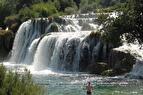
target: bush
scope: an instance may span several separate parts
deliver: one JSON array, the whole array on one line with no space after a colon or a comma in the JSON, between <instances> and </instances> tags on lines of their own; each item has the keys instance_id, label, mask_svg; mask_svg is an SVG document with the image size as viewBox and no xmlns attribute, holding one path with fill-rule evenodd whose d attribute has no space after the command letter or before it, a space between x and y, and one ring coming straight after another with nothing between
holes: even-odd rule
<instances>
[{"instance_id":1,"label":"bush","mask_svg":"<svg viewBox=\"0 0 143 95\"><path fill-rule=\"evenodd\" d=\"M25 74L21 74L10 72L9 70L9 73L3 65L1 65L0 68L0 95L41 95L42 93L42 89L33 82L31 75L26 69L24 73Z\"/></svg>"},{"instance_id":2,"label":"bush","mask_svg":"<svg viewBox=\"0 0 143 95\"><path fill-rule=\"evenodd\" d=\"M64 12L67 7L71 7L75 9L77 9L76 2L75 4L74 0L55 0L54 3L56 7L58 10L59 11L60 11Z\"/></svg>"},{"instance_id":3,"label":"bush","mask_svg":"<svg viewBox=\"0 0 143 95\"><path fill-rule=\"evenodd\" d=\"M31 9L27 7L25 7L25 8L20 10L19 13L19 17L21 20L21 22L26 21L28 19L38 17L38 13L37 13Z\"/></svg>"},{"instance_id":4,"label":"bush","mask_svg":"<svg viewBox=\"0 0 143 95\"><path fill-rule=\"evenodd\" d=\"M65 12L67 15L74 14L76 12L75 8L70 7L66 7L68 8L65 8Z\"/></svg>"},{"instance_id":5,"label":"bush","mask_svg":"<svg viewBox=\"0 0 143 95\"><path fill-rule=\"evenodd\" d=\"M82 6L80 10L81 10L81 14L82 13L95 12L96 8L96 3L92 3L94 4L86 4L83 6L84 5L80 5Z\"/></svg>"},{"instance_id":6,"label":"bush","mask_svg":"<svg viewBox=\"0 0 143 95\"><path fill-rule=\"evenodd\" d=\"M37 3L39 4L35 4L32 6L32 10L37 13L38 13L38 16L41 17L47 17L57 13L57 10L55 6L51 3Z\"/></svg>"}]
</instances>

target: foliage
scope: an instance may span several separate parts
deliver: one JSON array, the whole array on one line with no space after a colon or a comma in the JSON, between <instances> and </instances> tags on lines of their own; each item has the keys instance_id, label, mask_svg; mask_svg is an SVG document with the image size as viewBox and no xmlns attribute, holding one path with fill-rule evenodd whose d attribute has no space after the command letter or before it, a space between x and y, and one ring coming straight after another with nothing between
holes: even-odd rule
<instances>
[{"instance_id":1,"label":"foliage","mask_svg":"<svg viewBox=\"0 0 143 95\"><path fill-rule=\"evenodd\" d=\"M65 13L68 15L73 14L77 11L75 9L71 7L67 7L66 9L65 7Z\"/></svg>"},{"instance_id":2,"label":"foliage","mask_svg":"<svg viewBox=\"0 0 143 95\"><path fill-rule=\"evenodd\" d=\"M128 2L123 6L126 6L121 8L123 8L122 10L122 14L120 14L118 18L117 18L104 28L105 29L108 31L108 34L112 33L114 38L115 35L119 40L120 36L124 35L122 34L127 34L124 36L126 36L128 41L131 42L135 40L136 38L140 43L143 42L143 37L142 39L143 33L143 26L142 28L143 24L142 26L143 19L142 19L143 17L142 12L143 14L142 8L143 8L142 4L143 6L143 2L139 0L129 0L129 2ZM112 39L112 36L111 37Z\"/></svg>"},{"instance_id":3,"label":"foliage","mask_svg":"<svg viewBox=\"0 0 143 95\"><path fill-rule=\"evenodd\" d=\"M38 14L38 17L47 17L57 13L57 10L55 6L51 3L40 3L32 5L32 10Z\"/></svg>"},{"instance_id":4,"label":"foliage","mask_svg":"<svg viewBox=\"0 0 143 95\"><path fill-rule=\"evenodd\" d=\"M99 25L104 24L105 24L105 21L106 23L108 16L109 18L109 15L104 13L99 13L97 16L98 20L97 18L97 21Z\"/></svg>"},{"instance_id":5,"label":"foliage","mask_svg":"<svg viewBox=\"0 0 143 95\"><path fill-rule=\"evenodd\" d=\"M11 15L13 12L14 14L15 8L15 2L11 0L0 0L0 24L3 24L4 22L5 17Z\"/></svg>"},{"instance_id":6,"label":"foliage","mask_svg":"<svg viewBox=\"0 0 143 95\"><path fill-rule=\"evenodd\" d=\"M102 40L107 43L110 43L115 47L119 46L121 44L120 35L120 29L123 29L121 28L120 28L119 24L122 22L118 21L120 19L118 18L110 17L110 14L108 13L101 13L99 14L98 15L98 19L97 20L98 24L102 26L102 29L100 31L102 35L101 36Z\"/></svg>"},{"instance_id":7,"label":"foliage","mask_svg":"<svg viewBox=\"0 0 143 95\"><path fill-rule=\"evenodd\" d=\"M26 20L30 18L41 17L47 17L52 15L57 16L66 14L70 14L78 12L78 9L80 9L82 13L94 11L96 11L97 8L101 8L104 7L104 4L109 3L105 0L0 0L0 26L2 26L2 27L6 25L4 22L6 18L11 16L16 15L18 16L19 21L21 21L21 23ZM127 0L117 0L117 2L116 3L120 1L123 2ZM115 2L115 0L108 0L111 2ZM15 25L12 26L16 26L16 23Z\"/></svg>"},{"instance_id":8,"label":"foliage","mask_svg":"<svg viewBox=\"0 0 143 95\"><path fill-rule=\"evenodd\" d=\"M104 31L103 36L104 40L110 42L115 46L119 46L121 43L121 36L124 35L125 35L128 41L131 42L135 40L136 38L140 43L143 42L143 37L142 39L143 33L143 29L142 25L143 19L142 20L143 16L142 14L143 12L142 10L143 6L142 7L143 3L143 2L139 0L140 1L136 0L130 0L125 4L123 4L119 6L113 7L118 9L121 11L118 11L118 17L114 19L110 18L106 18L106 16L102 15L98 17L98 19L99 23L103 25L103 29L100 31ZM107 23L104 23L105 22Z\"/></svg>"},{"instance_id":9,"label":"foliage","mask_svg":"<svg viewBox=\"0 0 143 95\"><path fill-rule=\"evenodd\" d=\"M20 17L22 22L28 19L38 17L38 14L34 11L31 9L27 7L24 8L19 11L19 19Z\"/></svg>"},{"instance_id":10,"label":"foliage","mask_svg":"<svg viewBox=\"0 0 143 95\"><path fill-rule=\"evenodd\" d=\"M41 95L42 89L34 83L30 74L26 69L25 72L22 74L14 73L9 71L9 72L7 71L5 67L1 65L0 68L0 95Z\"/></svg>"},{"instance_id":11,"label":"foliage","mask_svg":"<svg viewBox=\"0 0 143 95\"><path fill-rule=\"evenodd\" d=\"M137 38L139 42L143 42L143 37L142 39L143 35L143 22L142 24L143 20L143 9L142 11L143 7L143 1L141 0L131 0L130 5L128 5L130 9L130 7L132 7L132 11L131 9L128 14L131 15L129 14L133 15L129 18L131 18L131 21L133 29L131 32L131 33L133 36L133 37Z\"/></svg>"},{"instance_id":12,"label":"foliage","mask_svg":"<svg viewBox=\"0 0 143 95\"><path fill-rule=\"evenodd\" d=\"M80 9L81 13L85 13L95 11L96 9L97 3L95 1L97 0L90 0L92 1L88 0L81 0L80 7Z\"/></svg>"},{"instance_id":13,"label":"foliage","mask_svg":"<svg viewBox=\"0 0 143 95\"><path fill-rule=\"evenodd\" d=\"M57 9L59 10L57 11L61 11L64 12L65 10L65 8L70 7L72 7L76 9L76 3L72 0L55 0L55 4Z\"/></svg>"}]
</instances>

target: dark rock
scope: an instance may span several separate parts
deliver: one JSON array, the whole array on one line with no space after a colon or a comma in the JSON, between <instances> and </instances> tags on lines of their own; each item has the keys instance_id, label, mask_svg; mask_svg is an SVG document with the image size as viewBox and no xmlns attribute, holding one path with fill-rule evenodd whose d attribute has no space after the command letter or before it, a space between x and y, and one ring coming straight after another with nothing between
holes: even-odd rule
<instances>
[{"instance_id":1,"label":"dark rock","mask_svg":"<svg viewBox=\"0 0 143 95\"><path fill-rule=\"evenodd\" d=\"M81 51L80 57L80 61L79 66L80 71L85 71L87 67L90 63L90 58L89 45L88 43L84 43L81 49L82 53Z\"/></svg>"},{"instance_id":2,"label":"dark rock","mask_svg":"<svg viewBox=\"0 0 143 95\"><path fill-rule=\"evenodd\" d=\"M97 63L98 62L104 62L106 63L108 58L107 57L109 56L107 56L109 53L109 45L106 43L107 44L103 43L103 42L100 37L100 33L96 32L91 32L91 34L87 37L85 38L81 44L80 49L80 55L79 66L79 70L82 71L86 71L88 66L92 64L92 65Z\"/></svg>"},{"instance_id":3,"label":"dark rock","mask_svg":"<svg viewBox=\"0 0 143 95\"><path fill-rule=\"evenodd\" d=\"M14 36L13 32L9 30L8 31L2 30L0 30L0 60L1 60L5 59L8 55L11 49L13 44Z\"/></svg>"},{"instance_id":4,"label":"dark rock","mask_svg":"<svg viewBox=\"0 0 143 95\"><path fill-rule=\"evenodd\" d=\"M108 69L107 63L99 62L100 63L90 64L87 68L87 70L89 73L101 75L102 72Z\"/></svg>"},{"instance_id":5,"label":"dark rock","mask_svg":"<svg viewBox=\"0 0 143 95\"><path fill-rule=\"evenodd\" d=\"M135 58L129 53L121 52L123 51L112 50L110 53L109 57L109 61L108 64L110 68L114 70L116 74L114 75L118 75L126 73L130 71L131 71L131 70L133 66L134 63L135 65Z\"/></svg>"}]
</instances>

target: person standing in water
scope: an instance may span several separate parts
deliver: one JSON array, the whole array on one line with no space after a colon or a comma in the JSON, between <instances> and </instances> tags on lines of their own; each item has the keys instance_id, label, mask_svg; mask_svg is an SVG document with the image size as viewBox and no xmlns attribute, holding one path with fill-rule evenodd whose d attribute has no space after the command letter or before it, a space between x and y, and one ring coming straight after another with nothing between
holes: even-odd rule
<instances>
[{"instance_id":1,"label":"person standing in water","mask_svg":"<svg viewBox=\"0 0 143 95\"><path fill-rule=\"evenodd\" d=\"M92 95L92 92L93 88L90 82L88 82L86 87L87 93L87 95Z\"/></svg>"}]
</instances>

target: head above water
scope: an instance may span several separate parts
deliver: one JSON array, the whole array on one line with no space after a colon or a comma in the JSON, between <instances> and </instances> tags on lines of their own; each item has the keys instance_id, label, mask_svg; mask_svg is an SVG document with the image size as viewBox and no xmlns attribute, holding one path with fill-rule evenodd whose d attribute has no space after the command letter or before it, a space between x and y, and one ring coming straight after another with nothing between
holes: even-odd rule
<instances>
[{"instance_id":1,"label":"head above water","mask_svg":"<svg viewBox=\"0 0 143 95\"><path fill-rule=\"evenodd\" d=\"M91 85L91 82L88 82L88 85Z\"/></svg>"}]
</instances>

